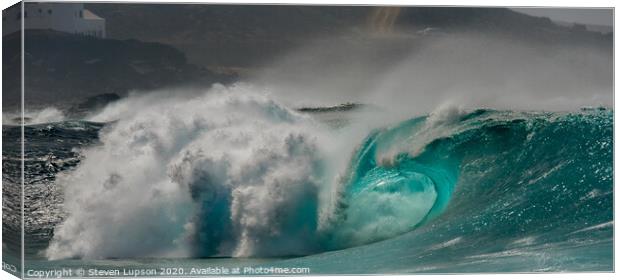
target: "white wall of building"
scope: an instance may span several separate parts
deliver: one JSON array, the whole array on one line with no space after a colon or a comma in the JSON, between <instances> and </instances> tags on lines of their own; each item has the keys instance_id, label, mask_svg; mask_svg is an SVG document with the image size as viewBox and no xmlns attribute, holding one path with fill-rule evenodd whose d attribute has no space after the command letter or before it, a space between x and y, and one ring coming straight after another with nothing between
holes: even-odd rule
<instances>
[{"instance_id":1,"label":"white wall of building","mask_svg":"<svg viewBox=\"0 0 620 280\"><path fill-rule=\"evenodd\" d=\"M23 16L25 29L50 29L69 33L86 35L105 38L105 20L84 9L84 5L79 3L26 3ZM3 36L14 32L20 30L22 17L20 5L15 5L3 11Z\"/></svg>"}]
</instances>

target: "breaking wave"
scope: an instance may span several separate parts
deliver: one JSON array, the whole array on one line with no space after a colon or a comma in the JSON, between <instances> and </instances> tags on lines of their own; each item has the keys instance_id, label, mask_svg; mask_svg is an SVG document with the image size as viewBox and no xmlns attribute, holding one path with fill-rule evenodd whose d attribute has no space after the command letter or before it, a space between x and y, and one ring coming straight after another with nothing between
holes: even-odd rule
<instances>
[{"instance_id":1,"label":"breaking wave","mask_svg":"<svg viewBox=\"0 0 620 280\"><path fill-rule=\"evenodd\" d=\"M484 109L468 111L442 107L432 114L381 127L367 127L356 133L344 132L316 121L312 116L291 110L269 98L266 94L245 84L230 87L216 86L207 93L188 99L154 99L148 96L132 98L109 106L91 120L114 121L100 131L101 144L83 150L83 160L76 169L58 174L57 181L64 188L67 217L56 229L46 255L50 259L79 258L186 257L229 256L242 257L299 256L359 246L403 236L419 235L437 250L468 240L480 231L503 237L495 241L499 251L519 239L536 236L536 240L589 231L588 227L611 222L612 170L612 111L603 108L566 113L496 111ZM457 223L453 218L468 214L467 224ZM140 103L139 113L129 109Z\"/></svg>"}]
</instances>

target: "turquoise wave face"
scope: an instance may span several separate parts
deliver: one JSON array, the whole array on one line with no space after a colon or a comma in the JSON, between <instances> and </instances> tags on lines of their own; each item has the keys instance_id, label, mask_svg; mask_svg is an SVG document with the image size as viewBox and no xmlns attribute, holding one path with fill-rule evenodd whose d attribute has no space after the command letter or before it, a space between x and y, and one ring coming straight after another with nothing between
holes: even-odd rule
<instances>
[{"instance_id":1,"label":"turquoise wave face","mask_svg":"<svg viewBox=\"0 0 620 280\"><path fill-rule=\"evenodd\" d=\"M401 144L424 128L424 118L416 118L389 129L380 130L371 134L360 147L351 162L349 178L345 182L344 206L339 214L342 222L336 226L331 234L330 248L345 248L369 243L396 236L410 231L427 220L438 215L447 204L458 175L457 162L451 158L438 158L412 157L405 151L397 151L397 154L391 155L389 150L394 147L405 148ZM379 156L384 153L390 154L390 158L382 160Z\"/></svg>"},{"instance_id":2,"label":"turquoise wave face","mask_svg":"<svg viewBox=\"0 0 620 280\"><path fill-rule=\"evenodd\" d=\"M392 127L373 132L362 144L353 158L345 184L340 222L330 237L332 248L338 249L384 240L372 244L286 261L283 265L312 266L315 272L334 273L341 271L356 273L515 271L588 271L611 270L613 265L613 110L597 109L570 113L539 113L479 110L447 122L432 123L431 117L416 118Z\"/></svg>"}]
</instances>

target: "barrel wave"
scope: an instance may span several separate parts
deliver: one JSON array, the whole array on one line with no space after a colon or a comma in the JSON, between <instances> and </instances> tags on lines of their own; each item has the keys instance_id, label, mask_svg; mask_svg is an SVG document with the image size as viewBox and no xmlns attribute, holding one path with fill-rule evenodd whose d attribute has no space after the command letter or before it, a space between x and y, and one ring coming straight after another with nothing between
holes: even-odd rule
<instances>
[{"instance_id":1,"label":"barrel wave","mask_svg":"<svg viewBox=\"0 0 620 280\"><path fill-rule=\"evenodd\" d=\"M432 156L412 156L404 149L408 148L407 141L415 140L416 133L424 130L425 118L416 118L391 128L383 129L372 132L360 146L351 161L347 176L343 183L342 207L337 211L338 221L330 230L330 248L349 247L393 237L411 230L416 226L440 214L448 202L458 175L457 163L451 158L436 158ZM399 149L395 155L391 151L395 148ZM384 152L390 158L382 158Z\"/></svg>"},{"instance_id":2,"label":"barrel wave","mask_svg":"<svg viewBox=\"0 0 620 280\"><path fill-rule=\"evenodd\" d=\"M349 200L358 199L363 192L396 193L400 196L424 197L434 202L424 204L424 210L407 212L390 211L388 225L379 225L373 232L380 234L373 238L394 237L373 244L286 261L279 265L308 265L321 272L332 273L342 270L361 273L527 271L600 271L613 269L613 245L613 154L612 111L600 108L568 113L554 113L477 110L434 125L432 116L413 119L371 134L361 147L353 161L347 194ZM366 223L382 218L377 203L384 210L403 209L407 198L383 199L372 201L376 206L363 205L367 210L347 209L342 212L363 212ZM356 224L357 235L370 233ZM355 221L342 223L351 227ZM425 194L434 190L435 196Z\"/></svg>"}]
</instances>

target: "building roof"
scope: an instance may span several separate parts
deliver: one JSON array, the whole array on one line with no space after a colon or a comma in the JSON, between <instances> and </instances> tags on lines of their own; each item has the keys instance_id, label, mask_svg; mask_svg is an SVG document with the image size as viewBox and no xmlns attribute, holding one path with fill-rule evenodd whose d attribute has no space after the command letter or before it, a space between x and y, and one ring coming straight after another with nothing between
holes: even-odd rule
<instances>
[{"instance_id":1,"label":"building roof","mask_svg":"<svg viewBox=\"0 0 620 280\"><path fill-rule=\"evenodd\" d=\"M86 19L98 19L102 20L104 19L95 14L90 11L91 10L84 9L83 12L83 18Z\"/></svg>"}]
</instances>

